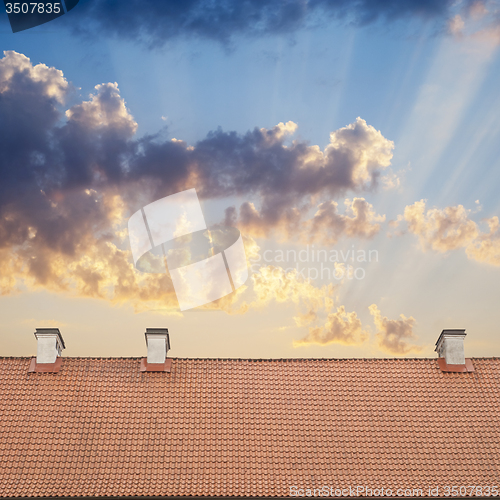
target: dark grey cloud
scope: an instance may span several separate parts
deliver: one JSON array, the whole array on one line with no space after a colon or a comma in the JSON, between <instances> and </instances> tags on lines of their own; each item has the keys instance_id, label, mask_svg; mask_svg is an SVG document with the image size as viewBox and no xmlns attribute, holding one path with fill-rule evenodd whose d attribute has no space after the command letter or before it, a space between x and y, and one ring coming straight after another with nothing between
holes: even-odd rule
<instances>
[{"instance_id":1,"label":"dark grey cloud","mask_svg":"<svg viewBox=\"0 0 500 500\"><path fill-rule=\"evenodd\" d=\"M336 20L362 25L381 20L392 21L410 16L416 16L420 18L444 20L448 18L452 0L281 0L212 0L82 0L73 12L72 23L76 30L87 35L115 36L132 40L140 40L151 46L157 46L177 37L194 37L227 42L238 36L258 36L271 34L290 33L298 29L315 23Z\"/></svg>"},{"instance_id":2,"label":"dark grey cloud","mask_svg":"<svg viewBox=\"0 0 500 500\"><path fill-rule=\"evenodd\" d=\"M394 144L359 117L351 125L330 133L330 144L323 150L302 140L289 141L298 126L292 122L281 123L271 129L255 129L243 134L218 130L210 133L192 147L179 140L163 140L157 136L135 137L137 125L120 95L117 84L97 84L94 94L87 100L64 111L64 101L72 90L61 71L41 65L32 65L28 58L15 52L7 52L0 62L0 152L0 209L27 196L29 200L24 206L46 203L52 194L81 189L98 189L119 187L127 194L128 186L140 182L149 182L152 196L161 197L188 187L196 187L201 198L215 198L238 195L244 195L262 202L261 217L279 220L279 215L306 197L320 194L334 196L349 190L360 192L374 187L381 171L390 164Z\"/></svg>"},{"instance_id":3,"label":"dark grey cloud","mask_svg":"<svg viewBox=\"0 0 500 500\"><path fill-rule=\"evenodd\" d=\"M201 197L210 198L237 195L253 195L268 199L289 201L321 192L333 195L346 190L361 191L375 186L380 171L389 165L394 144L360 118L350 125L331 134L330 144L324 151L303 141L286 142L298 127L293 122L281 123L271 129L255 129L243 134L219 130L212 132L192 147L179 140L160 140L157 135L135 139L136 124L126 107L116 84L96 85L96 93L88 100L65 111L65 121L61 125L62 109L57 99L47 93L55 85L54 81L38 82L23 69L21 77L16 74L10 78L8 88L0 94L0 114L6 118L1 125L2 160L0 168L6 181L2 185L4 203L12 194L13 185L33 186L45 191L108 186L118 186L145 179L152 180L159 193L175 192L189 184L195 184ZM24 61L24 56L10 52L4 60L14 58ZM57 79L65 80L57 73Z\"/></svg>"},{"instance_id":4,"label":"dark grey cloud","mask_svg":"<svg viewBox=\"0 0 500 500\"><path fill-rule=\"evenodd\" d=\"M82 243L104 229L107 212L106 207L96 196L87 194L83 190L99 182L99 177L104 177L109 184L123 176L122 158L129 148L127 140L135 131L135 124L123 116L123 109L115 106L120 103L116 87L109 84L98 89L99 98L74 107L68 112L64 124L63 103L73 90L60 71L41 64L33 66L27 57L15 52L6 52L4 58L0 60L0 180L0 249L30 242L73 256ZM79 114L83 105L86 121Z\"/></svg>"}]
</instances>

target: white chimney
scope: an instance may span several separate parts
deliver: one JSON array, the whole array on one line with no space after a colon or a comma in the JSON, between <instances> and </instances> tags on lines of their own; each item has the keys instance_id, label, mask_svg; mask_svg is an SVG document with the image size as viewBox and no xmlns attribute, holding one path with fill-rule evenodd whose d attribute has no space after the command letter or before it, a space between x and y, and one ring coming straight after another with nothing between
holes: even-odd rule
<instances>
[{"instance_id":1,"label":"white chimney","mask_svg":"<svg viewBox=\"0 0 500 500\"><path fill-rule=\"evenodd\" d=\"M168 329L166 328L147 328L145 333L147 348L147 364L161 364L165 363L167 352L170 348Z\"/></svg>"},{"instance_id":2,"label":"white chimney","mask_svg":"<svg viewBox=\"0 0 500 500\"><path fill-rule=\"evenodd\" d=\"M37 352L36 363L48 364L52 364L56 362L57 357L60 357L63 349L65 349L65 345L61 334L58 328L37 328L34 334L37 340Z\"/></svg>"},{"instance_id":3,"label":"white chimney","mask_svg":"<svg viewBox=\"0 0 500 500\"><path fill-rule=\"evenodd\" d=\"M452 329L448 330L443 330L438 339L435 350L440 358L444 357L447 365L465 365L465 360L464 341L466 334L464 329Z\"/></svg>"}]
</instances>

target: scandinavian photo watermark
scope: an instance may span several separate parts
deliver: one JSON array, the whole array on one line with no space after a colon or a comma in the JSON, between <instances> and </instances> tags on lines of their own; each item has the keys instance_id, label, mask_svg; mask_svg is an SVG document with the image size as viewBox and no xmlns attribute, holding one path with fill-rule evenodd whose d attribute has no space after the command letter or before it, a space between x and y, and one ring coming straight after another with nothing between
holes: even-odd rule
<instances>
[{"instance_id":1,"label":"scandinavian photo watermark","mask_svg":"<svg viewBox=\"0 0 500 500\"><path fill-rule=\"evenodd\" d=\"M285 273L295 271L306 280L336 280L340 281L344 279L355 280L363 280L366 276L366 271L363 266L369 263L378 262L379 258L378 250L372 249L356 249L353 244L348 250L338 249L317 249L314 244L298 250L294 249L268 249L250 258L252 272L257 273L262 265L274 265L276 273L281 272L280 268L284 269Z\"/></svg>"}]
</instances>

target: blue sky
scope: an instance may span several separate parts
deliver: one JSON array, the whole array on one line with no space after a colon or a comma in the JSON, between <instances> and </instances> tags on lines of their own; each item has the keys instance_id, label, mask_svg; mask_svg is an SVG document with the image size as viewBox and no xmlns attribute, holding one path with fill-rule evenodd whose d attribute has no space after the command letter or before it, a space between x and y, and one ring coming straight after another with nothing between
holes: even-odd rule
<instances>
[{"instance_id":1,"label":"blue sky","mask_svg":"<svg viewBox=\"0 0 500 500\"><path fill-rule=\"evenodd\" d=\"M432 356L433 343L443 328L468 328L468 355L500 355L497 305L500 258L500 234L493 218L500 216L497 192L500 181L499 9L495 2L465 2L422 12L419 2L403 2L409 11L389 16L382 5L358 3L345 17L317 16L311 2L311 17L273 29L221 21L209 32L181 26L180 34L158 35L150 18L124 17L122 24L142 31L142 39L111 29L112 14L101 3L87 1L51 23L12 35L5 18L0 21L0 48L27 56L33 69L39 63L58 70L38 90L57 115L44 146L35 145L31 155L42 155L45 163L14 167L21 157L22 142L5 144L0 166L7 179L14 168L36 173L33 187L13 174L0 208L6 221L16 220L19 235L7 224L2 236L4 286L0 298L2 355L30 355L34 348L33 327L59 325L69 346L68 355L143 355L142 329L154 326L170 327L175 356L297 357ZM113 245L133 268L126 239L118 237L133 210L182 188L196 187L210 225L223 221L227 207L236 207L236 225L246 238L247 258L259 253L315 248L377 252L377 261L362 264L363 280L301 279L276 260L266 263L283 272L278 281L256 268L244 291L207 311L180 313L173 295L140 294L140 285L119 297L113 277L103 278L96 289L77 272L81 268L99 273L106 267L97 227L114 231ZM103 172L104 180L60 181L59 157L51 148L63 129L69 134L77 126L92 142L64 146L69 159L97 142L103 149L115 139L105 158L97 151L86 169ZM328 148L334 133L332 169L352 168L350 182L335 180L309 189L294 180ZM28 199L34 185L42 187L55 212L47 212L48 221L24 209L7 195L17 189ZM180 175L172 148L141 156L140 147L171 143L174 138L183 142L176 154L189 156L186 174ZM71 213L64 204L85 198L85 190L91 190L102 210L89 220L85 201L76 201ZM15 73L39 86L38 75L16 56L12 59ZM53 224L61 219L72 227L83 224L86 231L55 235ZM0 96L8 103L14 88L0 69ZM71 179L81 179L78 164L65 159L60 167ZM263 128L273 133L272 146L253 141ZM46 92L55 81L68 83L56 100ZM266 175L268 160L277 195L256 177ZM246 144L266 155L246 164ZM288 224L291 209L303 210L293 231ZM27 255L44 262L45 270L31 271ZM19 116L33 112L20 96L16 110ZM354 178L364 159L368 157L364 181ZM362 199L364 216L352 211L354 198ZM231 179L209 189L210 180L224 175ZM5 131L9 126L7 108L0 108ZM379 9L381 18L371 23L366 19ZM107 105L115 106L106 119L100 119ZM29 121L43 124L42 110ZM71 250L55 241L71 239ZM139 162L130 176L127 162ZM143 41L146 35L156 42L153 48ZM296 150L307 148L309 161ZM18 92L32 92L23 82ZM122 4L132 10L134 1ZM116 82L118 89L103 86Z\"/></svg>"}]
</instances>

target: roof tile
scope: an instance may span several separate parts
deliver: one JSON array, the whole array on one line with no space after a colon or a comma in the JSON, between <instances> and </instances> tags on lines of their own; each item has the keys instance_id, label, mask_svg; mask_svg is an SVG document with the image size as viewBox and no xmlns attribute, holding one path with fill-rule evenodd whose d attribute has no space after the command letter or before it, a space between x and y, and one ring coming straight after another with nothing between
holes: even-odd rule
<instances>
[{"instance_id":1,"label":"roof tile","mask_svg":"<svg viewBox=\"0 0 500 500\"><path fill-rule=\"evenodd\" d=\"M436 359L318 359L270 360L172 359L171 372L140 372L141 358L64 358L59 373L27 373L31 358L0 358L1 381L0 436L0 497L159 496L289 496L289 487L319 488L325 485L340 488L363 485L373 488L419 487L474 484L497 487L500 476L500 358L473 358L474 373L441 372Z\"/></svg>"}]
</instances>

